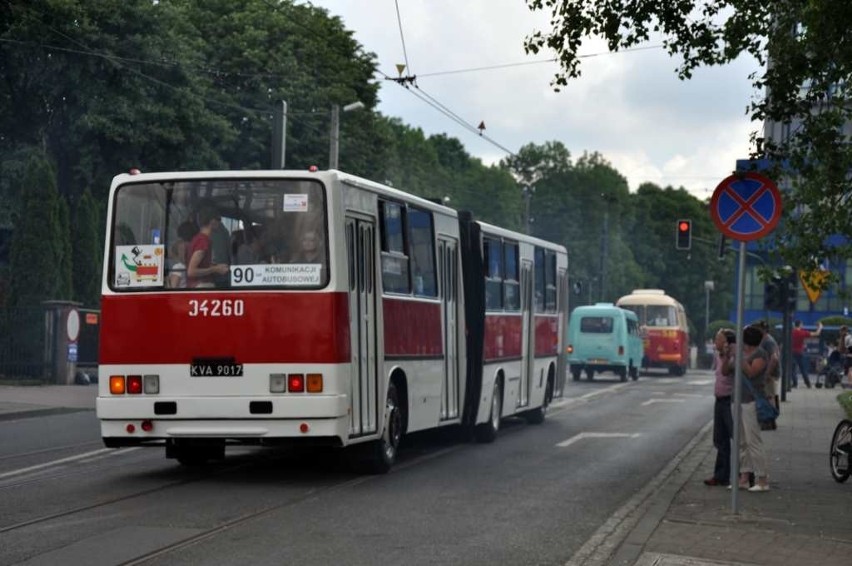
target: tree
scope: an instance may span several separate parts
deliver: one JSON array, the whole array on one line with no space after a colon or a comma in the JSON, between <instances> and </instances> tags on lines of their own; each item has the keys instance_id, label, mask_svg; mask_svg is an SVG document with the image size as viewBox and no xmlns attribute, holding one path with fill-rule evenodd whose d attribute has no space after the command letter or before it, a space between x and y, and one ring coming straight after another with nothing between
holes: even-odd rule
<instances>
[{"instance_id":1,"label":"tree","mask_svg":"<svg viewBox=\"0 0 852 566\"><path fill-rule=\"evenodd\" d=\"M34 155L30 156L24 176L20 181L20 193L22 197L20 216L16 219L10 254L10 278L7 305L17 307L39 307L42 301L56 299L61 283L59 267L61 259L62 237L60 232L59 205L54 170L44 156Z\"/></svg>"},{"instance_id":2,"label":"tree","mask_svg":"<svg viewBox=\"0 0 852 566\"><path fill-rule=\"evenodd\" d=\"M88 307L98 307L100 298L101 266L103 249L101 245L98 209L90 191L86 189L76 204L74 228L72 237L73 253L72 273L73 285L73 298Z\"/></svg>"},{"instance_id":3,"label":"tree","mask_svg":"<svg viewBox=\"0 0 852 566\"><path fill-rule=\"evenodd\" d=\"M852 235L852 215L848 214L848 199L852 189L852 148L849 123L852 116L852 93L847 86L852 83L852 51L849 47L848 32L852 19L852 3L822 0L804 1L774 0L743 2L732 0L683 0L678 2L586 0L526 0L532 10L550 10L552 29L545 33L539 31L527 38L526 51L555 50L561 67L552 84L557 89L580 74L579 48L587 37L602 36L612 51L634 47L662 35L663 45L671 56L680 58L679 77L687 80L698 66L727 64L743 53L753 56L765 69L750 76L757 94L749 104L752 119L792 126L789 139L767 139L752 133L755 157L768 158L774 165L769 174L777 179L788 178L793 189L785 195L785 219L775 236L778 249L789 264L805 268L828 255L848 258L852 253L852 241L826 243L830 235Z\"/></svg>"},{"instance_id":4,"label":"tree","mask_svg":"<svg viewBox=\"0 0 852 566\"><path fill-rule=\"evenodd\" d=\"M54 299L71 300L73 292L72 277L72 245L70 237L71 229L69 208L65 198L58 196L55 201L56 205L56 214L58 222L58 262L55 273L56 281L56 290Z\"/></svg>"}]
</instances>

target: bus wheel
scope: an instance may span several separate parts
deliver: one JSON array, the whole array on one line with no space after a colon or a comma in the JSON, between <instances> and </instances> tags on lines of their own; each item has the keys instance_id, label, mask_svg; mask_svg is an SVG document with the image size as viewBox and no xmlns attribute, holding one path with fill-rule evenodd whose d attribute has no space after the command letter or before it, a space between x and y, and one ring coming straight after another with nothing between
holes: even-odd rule
<instances>
[{"instance_id":1,"label":"bus wheel","mask_svg":"<svg viewBox=\"0 0 852 566\"><path fill-rule=\"evenodd\" d=\"M499 378L495 383L492 395L491 411L487 422L477 425L475 429L475 437L478 442L483 443L489 443L495 440L500 427L500 422L502 410L502 390Z\"/></svg>"},{"instance_id":2,"label":"bus wheel","mask_svg":"<svg viewBox=\"0 0 852 566\"><path fill-rule=\"evenodd\" d=\"M586 375L588 380L591 381L593 380L594 376L594 369L590 368L586 368Z\"/></svg>"},{"instance_id":3,"label":"bus wheel","mask_svg":"<svg viewBox=\"0 0 852 566\"><path fill-rule=\"evenodd\" d=\"M626 367L622 367L618 369L618 374L621 382L625 382L627 381L627 377L628 371Z\"/></svg>"},{"instance_id":4,"label":"bus wheel","mask_svg":"<svg viewBox=\"0 0 852 566\"><path fill-rule=\"evenodd\" d=\"M547 409L552 400L553 392L553 383L552 378L548 378L542 405L539 407L526 412L523 416L526 421L531 424L542 424L545 420Z\"/></svg>"},{"instance_id":5,"label":"bus wheel","mask_svg":"<svg viewBox=\"0 0 852 566\"><path fill-rule=\"evenodd\" d=\"M364 462L366 472L374 474L383 474L389 472L396 461L398 450L402 435L403 424L401 411L398 401L398 396L395 384L391 382L388 387L384 426L381 438L364 445Z\"/></svg>"},{"instance_id":6,"label":"bus wheel","mask_svg":"<svg viewBox=\"0 0 852 566\"><path fill-rule=\"evenodd\" d=\"M575 381L579 381L581 376L582 371L581 368L577 367L578 368L572 368L571 372L573 380Z\"/></svg>"},{"instance_id":7,"label":"bus wheel","mask_svg":"<svg viewBox=\"0 0 852 566\"><path fill-rule=\"evenodd\" d=\"M639 372L638 367L632 365L632 364L630 365L629 374L630 376L633 381L637 381L638 380Z\"/></svg>"}]
</instances>

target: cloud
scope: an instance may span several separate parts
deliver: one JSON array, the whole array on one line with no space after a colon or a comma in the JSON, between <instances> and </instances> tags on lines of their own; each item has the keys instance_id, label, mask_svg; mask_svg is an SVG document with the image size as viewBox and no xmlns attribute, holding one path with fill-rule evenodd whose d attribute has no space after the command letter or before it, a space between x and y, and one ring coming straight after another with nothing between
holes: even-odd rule
<instances>
[{"instance_id":1,"label":"cloud","mask_svg":"<svg viewBox=\"0 0 852 566\"><path fill-rule=\"evenodd\" d=\"M524 54L523 39L537 29L548 30L549 13L529 11L524 3L517 0L410 0L399 3L405 51L394 1L317 0L313 3L340 17L367 50L377 53L380 70L395 77L395 64L404 62L407 52L410 72L417 75L421 94L431 96L473 127L485 121L485 135L514 152L527 143L541 144L555 140L563 142L575 157L586 151L598 151L628 178L632 190L646 180L662 185L684 186L701 198L735 167L735 160L749 155L749 133L758 126L750 124L745 109L752 95L748 74L757 67L755 62L744 58L726 66L697 70L690 81L678 81L675 72L678 62L659 48L609 54L602 40L589 40L582 48L582 76L555 93L550 85L557 68L555 63L518 64L551 59L553 53ZM508 155L504 151L449 119L397 84L387 80L381 85L379 111L432 134L445 133L461 140L470 154L492 164ZM513 64L503 68L450 74L446 71Z\"/></svg>"}]
</instances>

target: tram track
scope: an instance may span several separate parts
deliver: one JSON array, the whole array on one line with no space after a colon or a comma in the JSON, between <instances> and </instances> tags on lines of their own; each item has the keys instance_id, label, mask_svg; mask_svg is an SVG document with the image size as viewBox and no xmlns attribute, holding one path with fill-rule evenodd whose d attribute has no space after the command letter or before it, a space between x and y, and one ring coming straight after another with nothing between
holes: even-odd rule
<instances>
[{"instance_id":1,"label":"tram track","mask_svg":"<svg viewBox=\"0 0 852 566\"><path fill-rule=\"evenodd\" d=\"M147 489L134 492L85 505L81 505L53 513L44 515L9 525L0 526L0 534L43 523L59 518L65 517L99 508L108 506L177 487L202 481L209 478L230 473L254 464L250 461L242 461L234 465L224 467L213 472L182 479Z\"/></svg>"}]
</instances>

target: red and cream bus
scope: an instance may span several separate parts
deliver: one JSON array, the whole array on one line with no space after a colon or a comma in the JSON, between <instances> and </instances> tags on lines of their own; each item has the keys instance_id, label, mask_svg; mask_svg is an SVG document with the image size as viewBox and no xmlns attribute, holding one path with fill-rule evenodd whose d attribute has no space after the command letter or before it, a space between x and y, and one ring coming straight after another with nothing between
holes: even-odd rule
<instances>
[{"instance_id":1,"label":"red and cream bus","mask_svg":"<svg viewBox=\"0 0 852 566\"><path fill-rule=\"evenodd\" d=\"M644 343L644 351L643 368L667 368L670 374L679 376L684 375L688 367L689 355L689 329L684 307L675 299L660 289L637 289L617 300L617 306L633 311L637 314Z\"/></svg>"},{"instance_id":2,"label":"red and cream bus","mask_svg":"<svg viewBox=\"0 0 852 566\"><path fill-rule=\"evenodd\" d=\"M472 216L395 189L336 171L230 171L118 175L110 190L103 282L98 411L105 446L165 445L166 456L190 465L224 457L225 444L277 445L293 443L346 447L373 472L386 472L395 462L400 438L406 433L450 425L470 426L480 441L493 441L502 418L516 415L540 423L553 396L560 395L565 373L561 355L567 308L567 255L564 247L475 221Z\"/></svg>"}]
</instances>

